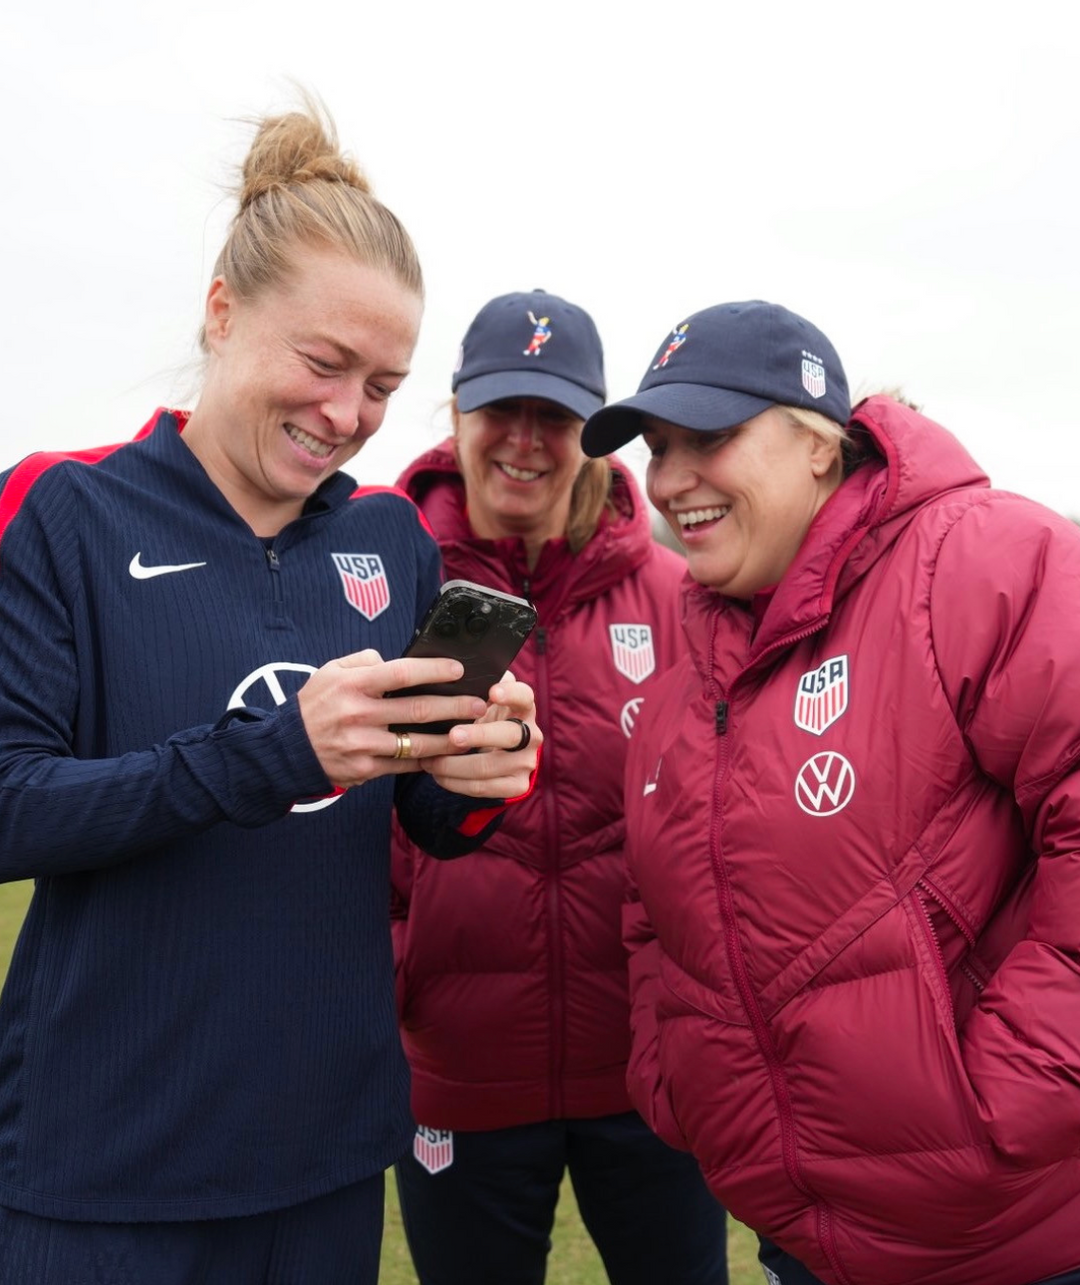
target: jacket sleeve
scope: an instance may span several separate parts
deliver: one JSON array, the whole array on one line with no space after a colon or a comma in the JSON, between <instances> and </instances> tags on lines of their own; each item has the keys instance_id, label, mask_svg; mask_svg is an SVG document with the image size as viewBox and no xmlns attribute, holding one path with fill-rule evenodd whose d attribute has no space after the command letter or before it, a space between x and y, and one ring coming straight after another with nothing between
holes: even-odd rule
<instances>
[{"instance_id":1,"label":"jacket sleeve","mask_svg":"<svg viewBox=\"0 0 1080 1285\"><path fill-rule=\"evenodd\" d=\"M1080 657L1080 531L1062 518L1017 497L997 496L970 510L950 531L940 549L933 581L931 611L936 658L959 725L978 768L1012 795L1021 813L1035 866L1032 907L1026 937L1015 945L990 980L961 1030L962 1054L984 1122L996 1147L1018 1163L1044 1166L1080 1150Z\"/></svg>"},{"instance_id":2,"label":"jacket sleeve","mask_svg":"<svg viewBox=\"0 0 1080 1285\"><path fill-rule=\"evenodd\" d=\"M328 793L331 787L311 748L295 700L274 711L234 710L216 723L184 730L158 744L113 757L94 754L96 730L89 728L84 709L92 702L93 664L79 649L69 586L81 584L81 562L71 523L51 536L27 504L18 523L7 528L0 551L0 881L52 875L118 864L224 821L252 828L278 819L298 797Z\"/></svg>"},{"instance_id":3,"label":"jacket sleeve","mask_svg":"<svg viewBox=\"0 0 1080 1285\"><path fill-rule=\"evenodd\" d=\"M508 800L476 798L444 790L425 771L399 776L395 783L395 801L398 819L406 836L422 850L440 859L454 858L474 851L489 839L499 827Z\"/></svg>"}]
</instances>

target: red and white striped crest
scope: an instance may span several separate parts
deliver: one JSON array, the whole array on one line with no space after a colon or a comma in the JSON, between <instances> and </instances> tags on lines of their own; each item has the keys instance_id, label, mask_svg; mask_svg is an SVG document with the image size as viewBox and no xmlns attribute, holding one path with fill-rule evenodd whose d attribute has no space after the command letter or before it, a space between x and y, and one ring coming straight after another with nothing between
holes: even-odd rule
<instances>
[{"instance_id":1,"label":"red and white striped crest","mask_svg":"<svg viewBox=\"0 0 1080 1285\"><path fill-rule=\"evenodd\" d=\"M614 624L609 627L614 663L617 670L635 684L641 683L655 671L656 665L651 626L644 624Z\"/></svg>"},{"instance_id":2,"label":"red and white striped crest","mask_svg":"<svg viewBox=\"0 0 1080 1285\"><path fill-rule=\"evenodd\" d=\"M825 395L826 389L825 371L823 366L817 362L804 357L802 361L802 385L809 394L816 399Z\"/></svg>"},{"instance_id":3,"label":"red and white striped crest","mask_svg":"<svg viewBox=\"0 0 1080 1285\"><path fill-rule=\"evenodd\" d=\"M389 584L379 554L363 553L332 553L332 557L341 579L345 597L349 604L368 620L373 620L390 605Z\"/></svg>"},{"instance_id":4,"label":"red and white striped crest","mask_svg":"<svg viewBox=\"0 0 1080 1285\"><path fill-rule=\"evenodd\" d=\"M798 727L819 736L843 715L848 706L850 684L848 659L845 655L827 660L816 669L803 674L799 681L795 700L794 721Z\"/></svg>"},{"instance_id":5,"label":"red and white striped crest","mask_svg":"<svg viewBox=\"0 0 1080 1285\"><path fill-rule=\"evenodd\" d=\"M453 1133L449 1130L439 1130L424 1126L418 1126L413 1142L413 1156L432 1175L449 1167L453 1161Z\"/></svg>"}]
</instances>

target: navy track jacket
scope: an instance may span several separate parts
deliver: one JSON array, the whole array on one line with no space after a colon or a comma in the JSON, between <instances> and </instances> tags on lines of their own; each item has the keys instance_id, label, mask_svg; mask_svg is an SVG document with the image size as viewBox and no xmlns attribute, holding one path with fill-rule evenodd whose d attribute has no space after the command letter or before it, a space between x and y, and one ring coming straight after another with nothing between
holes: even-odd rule
<instances>
[{"instance_id":1,"label":"navy track jacket","mask_svg":"<svg viewBox=\"0 0 1080 1285\"><path fill-rule=\"evenodd\" d=\"M181 439L182 419L163 411L133 442L76 457L35 455L0 477L0 880L38 880L0 1004L0 1203L39 1215L78 1220L170 1220L242 1215L294 1204L369 1176L396 1160L410 1138L407 1071L397 1035L388 915L391 806L415 839L435 855L455 856L483 842L492 829L465 820L478 803L444 792L425 773L386 778L335 795L306 737L294 695L315 667L369 646L388 658L400 655L440 581L439 554L411 502L393 491L363 493L342 473L324 483L299 517L270 542L258 539L223 498Z\"/></svg>"}]
</instances>

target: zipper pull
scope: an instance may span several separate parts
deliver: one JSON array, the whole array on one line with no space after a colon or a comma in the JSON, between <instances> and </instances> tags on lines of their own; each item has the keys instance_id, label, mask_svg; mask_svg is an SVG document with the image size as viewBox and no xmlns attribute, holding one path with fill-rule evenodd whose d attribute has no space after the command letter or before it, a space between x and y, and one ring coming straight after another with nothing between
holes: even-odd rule
<instances>
[{"instance_id":1,"label":"zipper pull","mask_svg":"<svg viewBox=\"0 0 1080 1285\"><path fill-rule=\"evenodd\" d=\"M716 702L714 718L715 731L718 736L726 735L728 719L728 703L725 699Z\"/></svg>"},{"instance_id":2,"label":"zipper pull","mask_svg":"<svg viewBox=\"0 0 1080 1285\"><path fill-rule=\"evenodd\" d=\"M538 654L543 655L546 651L546 631L544 627L538 626L535 630L534 635L536 642L536 650Z\"/></svg>"},{"instance_id":3,"label":"zipper pull","mask_svg":"<svg viewBox=\"0 0 1080 1285\"><path fill-rule=\"evenodd\" d=\"M266 555L270 570L275 571L280 571L280 561L275 551L271 548L266 548Z\"/></svg>"}]
</instances>

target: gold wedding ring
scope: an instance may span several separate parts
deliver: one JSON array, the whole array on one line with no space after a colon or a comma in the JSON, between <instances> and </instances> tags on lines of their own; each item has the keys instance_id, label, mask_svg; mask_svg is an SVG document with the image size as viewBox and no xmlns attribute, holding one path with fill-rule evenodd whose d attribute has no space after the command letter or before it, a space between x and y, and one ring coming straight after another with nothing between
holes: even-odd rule
<instances>
[{"instance_id":1,"label":"gold wedding ring","mask_svg":"<svg viewBox=\"0 0 1080 1285\"><path fill-rule=\"evenodd\" d=\"M396 732L396 748L392 756L395 759L405 759L411 757L411 739L408 732Z\"/></svg>"}]
</instances>

